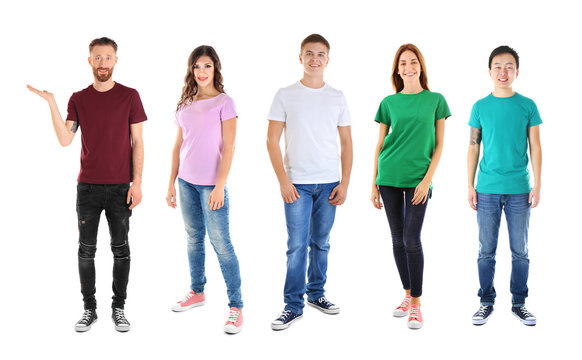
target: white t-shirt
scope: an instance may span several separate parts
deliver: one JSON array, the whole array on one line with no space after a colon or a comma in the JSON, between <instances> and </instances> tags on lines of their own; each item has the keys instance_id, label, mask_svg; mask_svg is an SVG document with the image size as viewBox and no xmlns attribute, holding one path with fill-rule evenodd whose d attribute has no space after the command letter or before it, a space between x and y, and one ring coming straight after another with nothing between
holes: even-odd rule
<instances>
[{"instance_id":1,"label":"white t-shirt","mask_svg":"<svg viewBox=\"0 0 582 360\"><path fill-rule=\"evenodd\" d=\"M268 116L268 120L285 122L285 151L284 162L287 175L293 184L316 184L336 182L340 180L339 167L340 158L338 140L338 126L351 126L351 120L346 100L342 92L326 84L321 89L314 89L304 86L300 81L288 87L281 88L275 96Z\"/></svg>"}]
</instances>

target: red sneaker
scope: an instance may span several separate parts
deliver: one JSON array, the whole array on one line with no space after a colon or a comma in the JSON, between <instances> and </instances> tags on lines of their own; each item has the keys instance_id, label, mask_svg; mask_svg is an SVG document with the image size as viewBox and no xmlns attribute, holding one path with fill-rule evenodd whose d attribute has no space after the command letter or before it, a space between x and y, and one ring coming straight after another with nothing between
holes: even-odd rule
<instances>
[{"instance_id":1,"label":"red sneaker","mask_svg":"<svg viewBox=\"0 0 582 360\"><path fill-rule=\"evenodd\" d=\"M423 320L419 305L414 305L414 304L410 306L410 312L408 322L408 328L413 329L420 329L423 325Z\"/></svg>"},{"instance_id":2,"label":"red sneaker","mask_svg":"<svg viewBox=\"0 0 582 360\"><path fill-rule=\"evenodd\" d=\"M400 306L393 310L393 316L398 317L404 317L409 314L408 313L410 308L411 296L407 295L404 299Z\"/></svg>"},{"instance_id":3,"label":"red sneaker","mask_svg":"<svg viewBox=\"0 0 582 360\"><path fill-rule=\"evenodd\" d=\"M201 306L205 304L205 298L204 293L198 294L191 290L182 300L177 302L171 309L172 311L179 312L185 311L195 307Z\"/></svg>"},{"instance_id":4,"label":"red sneaker","mask_svg":"<svg viewBox=\"0 0 582 360\"><path fill-rule=\"evenodd\" d=\"M234 334L239 333L242 329L243 320L242 309L237 309L239 308L231 307L228 319L224 327L224 331L229 334Z\"/></svg>"}]
</instances>

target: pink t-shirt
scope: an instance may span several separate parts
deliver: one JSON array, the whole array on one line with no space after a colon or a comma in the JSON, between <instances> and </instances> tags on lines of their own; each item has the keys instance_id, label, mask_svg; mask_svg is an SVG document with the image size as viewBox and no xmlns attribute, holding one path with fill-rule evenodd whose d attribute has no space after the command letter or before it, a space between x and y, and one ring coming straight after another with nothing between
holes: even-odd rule
<instances>
[{"instance_id":1,"label":"pink t-shirt","mask_svg":"<svg viewBox=\"0 0 582 360\"><path fill-rule=\"evenodd\" d=\"M223 152L222 127L222 121L237 117L234 101L227 95L222 93L213 98L195 101L189 104L180 107L176 115L175 123L182 128L183 142L180 151L180 161L178 177L192 184L201 185L215 185L217 179Z\"/></svg>"}]
</instances>

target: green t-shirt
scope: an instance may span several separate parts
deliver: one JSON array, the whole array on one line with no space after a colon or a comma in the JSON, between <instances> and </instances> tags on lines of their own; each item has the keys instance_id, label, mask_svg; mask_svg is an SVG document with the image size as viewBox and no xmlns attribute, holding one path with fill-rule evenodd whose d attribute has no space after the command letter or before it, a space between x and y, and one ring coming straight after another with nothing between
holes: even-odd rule
<instances>
[{"instance_id":1,"label":"green t-shirt","mask_svg":"<svg viewBox=\"0 0 582 360\"><path fill-rule=\"evenodd\" d=\"M389 126L390 130L386 137L378 158L378 170L376 184L379 185L408 188L415 187L422 181L430 164L435 145L435 121L449 117L451 114L445 99L441 94L424 90L417 94L404 94L398 93L385 97L379 107L375 121Z\"/></svg>"},{"instance_id":2,"label":"green t-shirt","mask_svg":"<svg viewBox=\"0 0 582 360\"><path fill-rule=\"evenodd\" d=\"M533 100L516 93L510 97L496 97L491 94L475 103L472 109L469 125L474 128L481 129L482 133L483 155L479 165L478 179L476 190L481 193L500 194L520 194L530 192L529 173L527 169L528 161L527 151L528 145L527 127L537 126L542 123L537 107Z\"/></svg>"}]
</instances>

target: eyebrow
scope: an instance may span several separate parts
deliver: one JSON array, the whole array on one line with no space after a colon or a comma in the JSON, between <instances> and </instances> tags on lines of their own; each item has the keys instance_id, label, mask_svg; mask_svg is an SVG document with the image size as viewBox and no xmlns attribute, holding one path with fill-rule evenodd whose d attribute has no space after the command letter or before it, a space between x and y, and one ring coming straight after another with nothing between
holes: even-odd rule
<instances>
[{"instance_id":1,"label":"eyebrow","mask_svg":"<svg viewBox=\"0 0 582 360\"><path fill-rule=\"evenodd\" d=\"M513 65L514 63L510 61L509 62L503 63L499 62L495 62L494 65L510 64Z\"/></svg>"},{"instance_id":2,"label":"eyebrow","mask_svg":"<svg viewBox=\"0 0 582 360\"><path fill-rule=\"evenodd\" d=\"M402 62L406 62L408 60L404 59L402 59L398 61ZM410 61L414 61L414 60L418 61L418 59L416 58L411 58Z\"/></svg>"}]
</instances>

